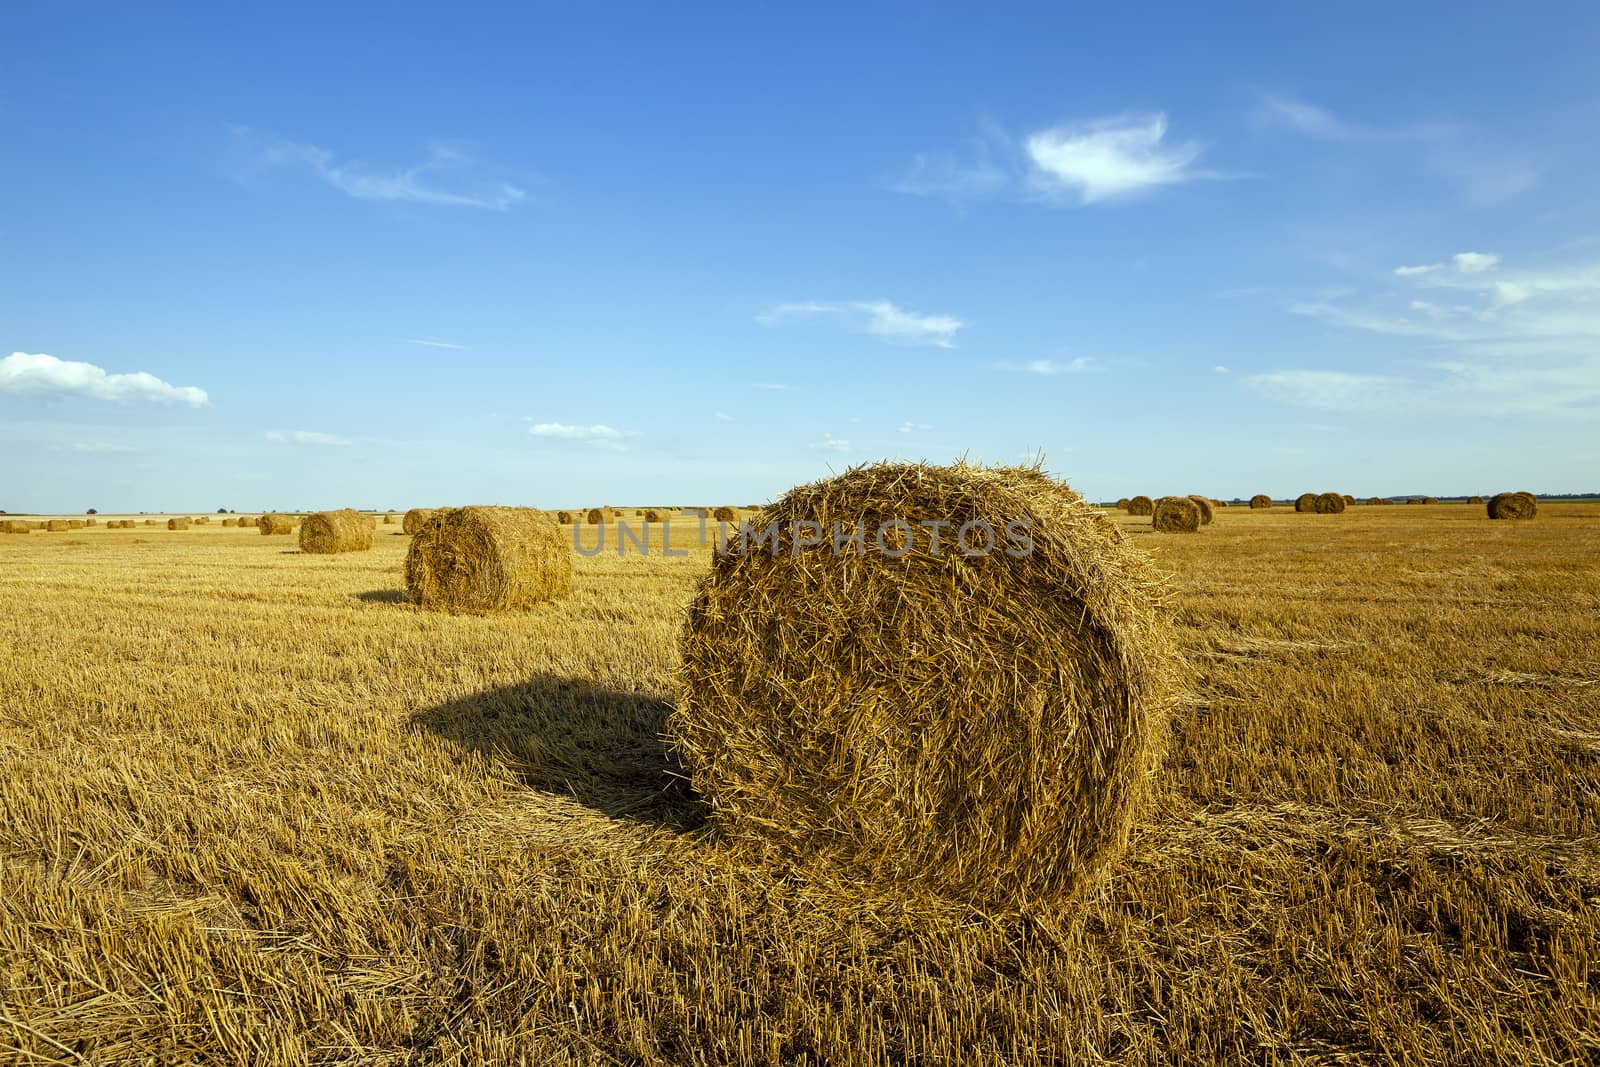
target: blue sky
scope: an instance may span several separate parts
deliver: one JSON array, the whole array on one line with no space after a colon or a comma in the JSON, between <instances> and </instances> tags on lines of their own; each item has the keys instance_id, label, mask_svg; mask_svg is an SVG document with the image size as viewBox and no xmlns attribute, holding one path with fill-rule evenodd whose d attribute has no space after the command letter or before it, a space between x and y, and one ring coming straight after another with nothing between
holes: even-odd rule
<instances>
[{"instance_id":1,"label":"blue sky","mask_svg":"<svg viewBox=\"0 0 1600 1067\"><path fill-rule=\"evenodd\" d=\"M1016 460L1042 449L1049 468L1095 499L1137 493L1572 491L1600 487L1600 76L1600 14L1590 5L1545 5L1536 16L1483 5L1017 8L984 18L955 8L815 5L782 17L730 6L672 18L643 8L268 5L244 15L218 7L9 3L0 12L0 509L205 510L449 504L745 503L871 458Z\"/></svg>"}]
</instances>

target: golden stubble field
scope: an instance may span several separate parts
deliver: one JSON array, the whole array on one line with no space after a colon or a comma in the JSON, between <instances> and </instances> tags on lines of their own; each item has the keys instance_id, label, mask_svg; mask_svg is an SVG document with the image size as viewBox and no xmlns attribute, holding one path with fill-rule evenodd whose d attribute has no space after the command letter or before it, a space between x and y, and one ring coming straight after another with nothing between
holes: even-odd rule
<instances>
[{"instance_id":1,"label":"golden stubble field","mask_svg":"<svg viewBox=\"0 0 1600 1067\"><path fill-rule=\"evenodd\" d=\"M578 559L574 597L521 617L451 617L418 612L399 594L406 537L380 526L372 553L314 558L252 529L103 529L0 539L0 1063L558 1063L562 1064L1591 1063L1600 1053L1600 505L1542 504L1535 522L1490 522L1468 505L1354 508L1331 517L1227 508L1197 536L1162 536L1125 515L1118 521L1169 573L1193 686L1172 726L1160 807L1093 895L1061 913L989 919L750 866L720 849L657 737L669 708L679 616L708 555Z\"/></svg>"}]
</instances>

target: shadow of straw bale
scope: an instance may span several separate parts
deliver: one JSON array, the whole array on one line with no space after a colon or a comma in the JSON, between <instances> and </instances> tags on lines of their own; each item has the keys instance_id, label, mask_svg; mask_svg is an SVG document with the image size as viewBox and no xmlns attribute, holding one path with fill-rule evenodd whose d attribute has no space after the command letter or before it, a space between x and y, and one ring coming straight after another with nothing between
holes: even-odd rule
<instances>
[{"instance_id":1,"label":"shadow of straw bale","mask_svg":"<svg viewBox=\"0 0 1600 1067\"><path fill-rule=\"evenodd\" d=\"M691 790L687 775L661 736L672 704L652 695L611 690L577 679L542 677L512 686L489 690L415 714L413 724L468 749L509 762L518 775L532 788L568 795L599 812L686 831L700 827L706 819L706 804Z\"/></svg>"},{"instance_id":2,"label":"shadow of straw bale","mask_svg":"<svg viewBox=\"0 0 1600 1067\"><path fill-rule=\"evenodd\" d=\"M354 594L353 598L363 602L387 604L403 604L409 602L405 590L393 589L384 589L382 590L373 590Z\"/></svg>"}]
</instances>

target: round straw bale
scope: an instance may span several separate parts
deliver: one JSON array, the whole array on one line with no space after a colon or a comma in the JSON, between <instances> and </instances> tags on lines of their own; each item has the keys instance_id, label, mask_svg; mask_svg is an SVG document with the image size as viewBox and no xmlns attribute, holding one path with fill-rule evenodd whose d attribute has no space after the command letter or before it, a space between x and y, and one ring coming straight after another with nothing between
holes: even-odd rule
<instances>
[{"instance_id":1,"label":"round straw bale","mask_svg":"<svg viewBox=\"0 0 1600 1067\"><path fill-rule=\"evenodd\" d=\"M1271 497L1265 494L1256 494L1250 499L1249 503L1250 509L1271 509L1274 505Z\"/></svg>"},{"instance_id":2,"label":"round straw bale","mask_svg":"<svg viewBox=\"0 0 1600 1067\"><path fill-rule=\"evenodd\" d=\"M1423 497L1422 503L1429 505L1435 505L1439 503L1439 499L1429 496L1431 497Z\"/></svg>"},{"instance_id":3,"label":"round straw bale","mask_svg":"<svg viewBox=\"0 0 1600 1067\"><path fill-rule=\"evenodd\" d=\"M258 521L258 528L263 536L274 535L287 535L293 532L296 526L295 521L289 516L278 514L264 514Z\"/></svg>"},{"instance_id":4,"label":"round straw bale","mask_svg":"<svg viewBox=\"0 0 1600 1067\"><path fill-rule=\"evenodd\" d=\"M1214 518L1213 505L1211 500L1202 496L1192 496L1188 498L1195 503L1199 512L1201 525L1207 525L1212 523Z\"/></svg>"},{"instance_id":5,"label":"round straw bale","mask_svg":"<svg viewBox=\"0 0 1600 1067\"><path fill-rule=\"evenodd\" d=\"M1119 498L1116 503L1116 508L1126 510L1130 503L1129 498Z\"/></svg>"},{"instance_id":6,"label":"round straw bale","mask_svg":"<svg viewBox=\"0 0 1600 1067\"><path fill-rule=\"evenodd\" d=\"M428 519L432 516L434 509L414 508L406 512L402 521L402 531L407 534L415 534Z\"/></svg>"},{"instance_id":7,"label":"round straw bale","mask_svg":"<svg viewBox=\"0 0 1600 1067\"><path fill-rule=\"evenodd\" d=\"M575 520L575 516L573 512L563 510L556 513L556 520L560 525L572 524Z\"/></svg>"},{"instance_id":8,"label":"round straw bale","mask_svg":"<svg viewBox=\"0 0 1600 1067\"><path fill-rule=\"evenodd\" d=\"M85 528L85 521L83 520L73 519L68 521L69 529L74 530L79 530Z\"/></svg>"},{"instance_id":9,"label":"round straw bale","mask_svg":"<svg viewBox=\"0 0 1600 1067\"><path fill-rule=\"evenodd\" d=\"M1507 492L1495 494L1491 497L1487 505L1487 516L1492 519L1527 520L1535 518L1537 513L1537 500L1532 494L1525 492Z\"/></svg>"},{"instance_id":10,"label":"round straw bale","mask_svg":"<svg viewBox=\"0 0 1600 1067\"><path fill-rule=\"evenodd\" d=\"M1160 585L1146 561L1096 509L1037 469L884 463L795 489L761 513L775 523L778 544L719 552L697 592L683 629L679 700L666 730L726 839L776 859L816 863L869 885L904 885L999 909L1073 894L1116 854L1151 787L1151 772L1169 701L1175 647ZM864 549L836 551L827 533L809 547L812 522L824 531L864 529ZM1007 523L1027 524L1032 548L1023 553L1007 536ZM1001 537L972 533L980 521Z\"/></svg>"},{"instance_id":11,"label":"round straw bale","mask_svg":"<svg viewBox=\"0 0 1600 1067\"><path fill-rule=\"evenodd\" d=\"M99 520L94 518L90 518L82 521L85 527L95 527L99 525Z\"/></svg>"},{"instance_id":12,"label":"round straw bale","mask_svg":"<svg viewBox=\"0 0 1600 1067\"><path fill-rule=\"evenodd\" d=\"M590 525L600 525L616 521L615 511L609 507L590 508L586 513L585 518L586 523Z\"/></svg>"},{"instance_id":13,"label":"round straw bale","mask_svg":"<svg viewBox=\"0 0 1600 1067\"><path fill-rule=\"evenodd\" d=\"M382 522L386 525L392 525L396 524L396 517L392 514L386 514L383 518Z\"/></svg>"},{"instance_id":14,"label":"round straw bale","mask_svg":"<svg viewBox=\"0 0 1600 1067\"><path fill-rule=\"evenodd\" d=\"M174 517L168 519L167 526L168 530L184 530L191 528L191 519L187 517Z\"/></svg>"},{"instance_id":15,"label":"round straw bale","mask_svg":"<svg viewBox=\"0 0 1600 1067\"><path fill-rule=\"evenodd\" d=\"M669 515L666 511L654 509L646 509L643 513L643 518L646 523L652 523L666 521Z\"/></svg>"},{"instance_id":16,"label":"round straw bale","mask_svg":"<svg viewBox=\"0 0 1600 1067\"><path fill-rule=\"evenodd\" d=\"M425 608L453 613L477 613L526 609L543 602L568 597L572 588L572 551L566 535L549 516L528 508L492 507L443 508L413 537L406 559L406 584L410 599Z\"/></svg>"},{"instance_id":17,"label":"round straw bale","mask_svg":"<svg viewBox=\"0 0 1600 1067\"><path fill-rule=\"evenodd\" d=\"M68 520L61 520L49 520L47 523L47 529L51 532L64 532L69 531L73 528Z\"/></svg>"},{"instance_id":18,"label":"round straw bale","mask_svg":"<svg viewBox=\"0 0 1600 1067\"><path fill-rule=\"evenodd\" d=\"M221 524L224 527L234 528L238 526L238 520L233 518L225 518Z\"/></svg>"},{"instance_id":19,"label":"round straw bale","mask_svg":"<svg viewBox=\"0 0 1600 1067\"><path fill-rule=\"evenodd\" d=\"M1480 496L1475 495L1467 497L1466 504L1472 504L1481 505L1485 504L1484 498Z\"/></svg>"},{"instance_id":20,"label":"round straw bale","mask_svg":"<svg viewBox=\"0 0 1600 1067\"><path fill-rule=\"evenodd\" d=\"M359 513L369 528L370 529L376 529L379 524L377 516L370 514Z\"/></svg>"},{"instance_id":21,"label":"round straw bale","mask_svg":"<svg viewBox=\"0 0 1600 1067\"><path fill-rule=\"evenodd\" d=\"M1305 493L1297 497L1295 503L1294 508L1297 513L1311 513L1315 511L1315 507L1318 494L1310 493Z\"/></svg>"},{"instance_id":22,"label":"round straw bale","mask_svg":"<svg viewBox=\"0 0 1600 1067\"><path fill-rule=\"evenodd\" d=\"M1347 507L1343 494L1333 493L1324 493L1316 496L1313 507L1314 512L1318 514L1334 514L1343 513Z\"/></svg>"},{"instance_id":23,"label":"round straw bale","mask_svg":"<svg viewBox=\"0 0 1600 1067\"><path fill-rule=\"evenodd\" d=\"M1368 506L1379 506L1387 502L1380 497L1371 497L1366 502Z\"/></svg>"},{"instance_id":24,"label":"round straw bale","mask_svg":"<svg viewBox=\"0 0 1600 1067\"><path fill-rule=\"evenodd\" d=\"M0 530L7 534L31 534L32 530L31 524L25 521L19 520L5 520L0 526Z\"/></svg>"},{"instance_id":25,"label":"round straw bale","mask_svg":"<svg viewBox=\"0 0 1600 1067\"><path fill-rule=\"evenodd\" d=\"M1199 504L1191 497L1180 497L1168 496L1156 500L1153 510L1152 525L1159 533L1196 532L1203 522Z\"/></svg>"},{"instance_id":26,"label":"round straw bale","mask_svg":"<svg viewBox=\"0 0 1600 1067\"><path fill-rule=\"evenodd\" d=\"M714 509L711 517L714 521L725 522L734 522L738 521L738 514L735 508L724 506L719 506Z\"/></svg>"},{"instance_id":27,"label":"round straw bale","mask_svg":"<svg viewBox=\"0 0 1600 1067\"><path fill-rule=\"evenodd\" d=\"M1129 499L1127 510L1129 515L1136 516L1149 516L1153 514L1153 501L1147 496L1140 495Z\"/></svg>"},{"instance_id":28,"label":"round straw bale","mask_svg":"<svg viewBox=\"0 0 1600 1067\"><path fill-rule=\"evenodd\" d=\"M315 513L306 517L300 526L299 545L302 552L317 554L329 554L370 550L372 543L372 529L365 516L351 509Z\"/></svg>"}]
</instances>

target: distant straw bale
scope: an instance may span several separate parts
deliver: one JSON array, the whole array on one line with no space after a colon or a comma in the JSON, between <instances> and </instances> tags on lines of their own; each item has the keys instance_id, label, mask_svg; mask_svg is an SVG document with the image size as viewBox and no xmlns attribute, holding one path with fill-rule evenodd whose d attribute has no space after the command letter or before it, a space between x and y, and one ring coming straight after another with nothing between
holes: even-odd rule
<instances>
[{"instance_id":1,"label":"distant straw bale","mask_svg":"<svg viewBox=\"0 0 1600 1067\"><path fill-rule=\"evenodd\" d=\"M590 525L602 525L616 521L616 515L614 510L608 506L589 509L586 513L585 518L586 523Z\"/></svg>"},{"instance_id":2,"label":"distant straw bale","mask_svg":"<svg viewBox=\"0 0 1600 1067\"><path fill-rule=\"evenodd\" d=\"M1198 501L1191 497L1166 496L1156 500L1153 509L1152 524L1155 530L1166 533L1196 532L1202 524L1202 513Z\"/></svg>"},{"instance_id":3,"label":"distant straw bale","mask_svg":"<svg viewBox=\"0 0 1600 1067\"><path fill-rule=\"evenodd\" d=\"M1130 503L1129 498L1119 498L1116 503L1116 508L1123 510L1127 509Z\"/></svg>"},{"instance_id":4,"label":"distant straw bale","mask_svg":"<svg viewBox=\"0 0 1600 1067\"><path fill-rule=\"evenodd\" d=\"M236 528L238 525L238 520L234 518L225 518L221 524L223 527L232 528Z\"/></svg>"},{"instance_id":5,"label":"distant straw bale","mask_svg":"<svg viewBox=\"0 0 1600 1067\"><path fill-rule=\"evenodd\" d=\"M1430 496L1423 499L1423 503L1429 505L1436 505L1440 502L1438 499Z\"/></svg>"},{"instance_id":6,"label":"distant straw bale","mask_svg":"<svg viewBox=\"0 0 1600 1067\"><path fill-rule=\"evenodd\" d=\"M559 524L564 525L575 523L575 514L570 511L562 510L556 512L556 520Z\"/></svg>"},{"instance_id":7,"label":"distant straw bale","mask_svg":"<svg viewBox=\"0 0 1600 1067\"><path fill-rule=\"evenodd\" d=\"M720 552L699 587L683 630L679 698L666 729L724 840L782 863L818 864L855 881L1008 909L1069 897L1087 884L1121 848L1148 796L1170 696L1175 647L1161 586L1147 562L1099 511L1037 469L878 464L799 488L761 511L779 534L776 549ZM1004 535L1007 522L1025 522L1033 545L1024 559L998 549L975 556L955 550L951 533L978 521ZM828 541L806 548L810 524L867 530L865 551L834 552ZM926 521L949 523L935 551ZM969 534L975 550L988 538Z\"/></svg>"},{"instance_id":8,"label":"distant straw bale","mask_svg":"<svg viewBox=\"0 0 1600 1067\"><path fill-rule=\"evenodd\" d=\"M1154 504L1150 497L1139 495L1129 499L1127 511L1130 516L1152 516Z\"/></svg>"},{"instance_id":9,"label":"distant straw bale","mask_svg":"<svg viewBox=\"0 0 1600 1067\"><path fill-rule=\"evenodd\" d=\"M0 532L7 534L30 534L34 530L30 522L19 520L4 520L0 525Z\"/></svg>"},{"instance_id":10,"label":"distant straw bale","mask_svg":"<svg viewBox=\"0 0 1600 1067\"><path fill-rule=\"evenodd\" d=\"M190 528L192 524L192 520L188 517L174 517L168 519L167 526L168 530L186 530Z\"/></svg>"},{"instance_id":11,"label":"distant straw bale","mask_svg":"<svg viewBox=\"0 0 1600 1067\"><path fill-rule=\"evenodd\" d=\"M558 522L530 508L466 507L442 510L413 538L406 558L406 582L409 599L425 608L453 613L476 613L523 610L544 602L569 596L572 588L572 549Z\"/></svg>"},{"instance_id":12,"label":"distant straw bale","mask_svg":"<svg viewBox=\"0 0 1600 1067\"><path fill-rule=\"evenodd\" d=\"M1320 494L1316 497L1313 506L1314 512L1318 514L1334 514L1343 513L1347 506L1343 494L1331 493Z\"/></svg>"},{"instance_id":13,"label":"distant straw bale","mask_svg":"<svg viewBox=\"0 0 1600 1067\"><path fill-rule=\"evenodd\" d=\"M291 517L279 514L265 514L259 519L257 524L262 536L277 535L288 535L294 531L296 524Z\"/></svg>"},{"instance_id":14,"label":"distant straw bale","mask_svg":"<svg viewBox=\"0 0 1600 1067\"><path fill-rule=\"evenodd\" d=\"M1342 498L1346 506L1353 506L1357 504L1357 500L1351 495L1343 493Z\"/></svg>"},{"instance_id":15,"label":"distant straw bale","mask_svg":"<svg viewBox=\"0 0 1600 1067\"><path fill-rule=\"evenodd\" d=\"M1315 513L1318 494L1310 493L1305 493L1297 497L1294 506L1294 510L1298 513Z\"/></svg>"},{"instance_id":16,"label":"distant straw bale","mask_svg":"<svg viewBox=\"0 0 1600 1067\"><path fill-rule=\"evenodd\" d=\"M1525 492L1507 492L1495 494L1487 504L1488 518L1500 520L1531 520L1537 516L1537 499L1533 494Z\"/></svg>"},{"instance_id":17,"label":"distant straw bale","mask_svg":"<svg viewBox=\"0 0 1600 1067\"><path fill-rule=\"evenodd\" d=\"M1368 506L1380 506L1386 502L1383 498L1375 497L1371 497L1366 502Z\"/></svg>"},{"instance_id":18,"label":"distant straw bale","mask_svg":"<svg viewBox=\"0 0 1600 1067\"><path fill-rule=\"evenodd\" d=\"M434 509L418 508L412 508L405 513L402 522L402 531L407 534L416 534L425 522L432 516Z\"/></svg>"},{"instance_id":19,"label":"distant straw bale","mask_svg":"<svg viewBox=\"0 0 1600 1067\"><path fill-rule=\"evenodd\" d=\"M1270 496L1263 494L1256 494L1250 499L1249 504L1250 508L1255 509L1269 509L1273 507L1273 502Z\"/></svg>"},{"instance_id":20,"label":"distant straw bale","mask_svg":"<svg viewBox=\"0 0 1600 1067\"><path fill-rule=\"evenodd\" d=\"M66 532L72 529L71 523L67 520L56 519L47 521L47 530L50 532Z\"/></svg>"},{"instance_id":21,"label":"distant straw bale","mask_svg":"<svg viewBox=\"0 0 1600 1067\"><path fill-rule=\"evenodd\" d=\"M373 526L367 522L367 517L351 509L315 513L306 517L300 526L299 545L302 552L314 554L331 554L371 550Z\"/></svg>"},{"instance_id":22,"label":"distant straw bale","mask_svg":"<svg viewBox=\"0 0 1600 1067\"><path fill-rule=\"evenodd\" d=\"M714 521L723 522L734 522L738 521L738 514L736 509L726 506L719 506L714 509L711 517Z\"/></svg>"},{"instance_id":23,"label":"distant straw bale","mask_svg":"<svg viewBox=\"0 0 1600 1067\"><path fill-rule=\"evenodd\" d=\"M667 521L669 517L669 513L665 511L654 509L646 509L643 514L643 518L646 523L653 523Z\"/></svg>"},{"instance_id":24,"label":"distant straw bale","mask_svg":"<svg viewBox=\"0 0 1600 1067\"><path fill-rule=\"evenodd\" d=\"M392 525L396 524L396 517L392 514L385 514L382 520L384 525Z\"/></svg>"},{"instance_id":25,"label":"distant straw bale","mask_svg":"<svg viewBox=\"0 0 1600 1067\"><path fill-rule=\"evenodd\" d=\"M1210 525L1214 519L1213 502L1208 498L1193 495L1188 498L1195 503L1199 512L1201 525Z\"/></svg>"},{"instance_id":26,"label":"distant straw bale","mask_svg":"<svg viewBox=\"0 0 1600 1067\"><path fill-rule=\"evenodd\" d=\"M1484 498L1480 496L1475 495L1467 497L1466 504L1472 504L1481 505L1485 504Z\"/></svg>"}]
</instances>

